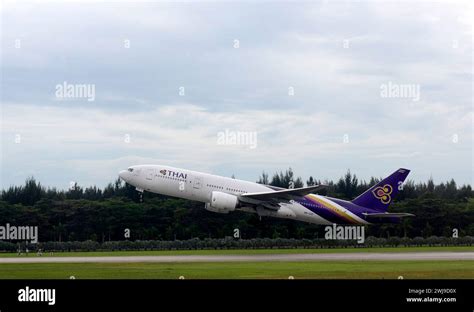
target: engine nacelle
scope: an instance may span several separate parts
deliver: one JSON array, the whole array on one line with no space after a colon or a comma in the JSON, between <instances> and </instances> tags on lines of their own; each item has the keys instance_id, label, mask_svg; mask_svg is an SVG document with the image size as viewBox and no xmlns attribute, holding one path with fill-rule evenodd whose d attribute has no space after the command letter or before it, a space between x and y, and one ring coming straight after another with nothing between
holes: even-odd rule
<instances>
[{"instance_id":1,"label":"engine nacelle","mask_svg":"<svg viewBox=\"0 0 474 312\"><path fill-rule=\"evenodd\" d=\"M238 206L239 202L237 196L221 192L214 191L211 195L211 203L206 203L205 208L206 210L219 213L228 213L235 210Z\"/></svg>"}]
</instances>

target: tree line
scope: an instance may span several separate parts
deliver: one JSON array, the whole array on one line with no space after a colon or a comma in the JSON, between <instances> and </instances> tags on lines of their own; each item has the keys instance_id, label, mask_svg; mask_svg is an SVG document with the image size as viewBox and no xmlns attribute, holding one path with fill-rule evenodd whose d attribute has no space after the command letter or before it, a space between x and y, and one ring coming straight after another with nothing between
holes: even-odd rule
<instances>
[{"instance_id":1,"label":"tree line","mask_svg":"<svg viewBox=\"0 0 474 312\"><path fill-rule=\"evenodd\" d=\"M324 239L324 227L296 221L267 218L260 219L257 215L239 212L222 215L206 211L201 203L144 192L143 199L134 188L118 179L102 189L94 186L84 188L76 184L66 190L45 187L33 178L28 178L23 185L9 187L1 191L0 204L0 226L8 223L18 225L36 225L39 229L39 238L40 242L91 241L98 242L146 240L168 241L198 239L219 239L232 236L235 229L239 230L241 238L245 240L260 238L277 239ZM366 235L388 239L394 237L405 238L452 237L454 233L460 236L474 236L474 194L470 185L457 186L454 179L437 185L430 179L426 182L418 183L408 180L390 208L390 212L410 212L417 216L412 218L406 218L399 224L377 224L366 227ZM278 172L271 176L263 172L257 182L280 187L301 187L305 185L324 184L328 186L321 194L339 198L352 199L381 180L374 177L367 181L362 181L349 171L337 181L323 181L310 177L304 184L300 177L295 177L291 168L283 172Z\"/></svg>"}]
</instances>

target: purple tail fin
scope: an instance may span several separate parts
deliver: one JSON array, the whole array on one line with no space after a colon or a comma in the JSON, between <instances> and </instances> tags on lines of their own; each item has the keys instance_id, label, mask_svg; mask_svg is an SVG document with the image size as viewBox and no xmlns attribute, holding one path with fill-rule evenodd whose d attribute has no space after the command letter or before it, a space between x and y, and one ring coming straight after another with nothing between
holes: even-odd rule
<instances>
[{"instance_id":1,"label":"purple tail fin","mask_svg":"<svg viewBox=\"0 0 474 312\"><path fill-rule=\"evenodd\" d=\"M400 168L389 176L357 197L352 202L357 205L368 208L374 209L382 212L386 212L389 206L393 199L398 193L402 186L403 182L409 174L410 170L406 169Z\"/></svg>"}]
</instances>

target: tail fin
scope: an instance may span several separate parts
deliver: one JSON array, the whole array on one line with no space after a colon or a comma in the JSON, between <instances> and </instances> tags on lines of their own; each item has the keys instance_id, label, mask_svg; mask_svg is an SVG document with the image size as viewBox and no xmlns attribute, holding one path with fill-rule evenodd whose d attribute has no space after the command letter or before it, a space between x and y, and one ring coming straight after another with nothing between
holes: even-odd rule
<instances>
[{"instance_id":1,"label":"tail fin","mask_svg":"<svg viewBox=\"0 0 474 312\"><path fill-rule=\"evenodd\" d=\"M400 189L403 182L409 174L410 170L406 169L400 168L389 176L357 197L351 202L363 207L365 207L377 210L383 212L387 211L388 207L393 199L398 193Z\"/></svg>"}]
</instances>

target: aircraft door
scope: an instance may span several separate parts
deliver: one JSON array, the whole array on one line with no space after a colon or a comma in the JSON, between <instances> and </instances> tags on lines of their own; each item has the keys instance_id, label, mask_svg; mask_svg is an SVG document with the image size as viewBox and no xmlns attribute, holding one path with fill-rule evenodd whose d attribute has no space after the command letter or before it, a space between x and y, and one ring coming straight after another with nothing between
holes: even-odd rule
<instances>
[{"instance_id":1,"label":"aircraft door","mask_svg":"<svg viewBox=\"0 0 474 312\"><path fill-rule=\"evenodd\" d=\"M202 185L202 179L199 177L194 177L193 185L193 189L197 190L201 189Z\"/></svg>"},{"instance_id":2,"label":"aircraft door","mask_svg":"<svg viewBox=\"0 0 474 312\"><path fill-rule=\"evenodd\" d=\"M199 177L193 176L193 182L192 193L194 198L197 199L199 198L202 191L202 184L203 182L201 177Z\"/></svg>"},{"instance_id":3,"label":"aircraft door","mask_svg":"<svg viewBox=\"0 0 474 312\"><path fill-rule=\"evenodd\" d=\"M153 180L154 173L154 169L147 169L146 172L146 179L149 180Z\"/></svg>"}]
</instances>

